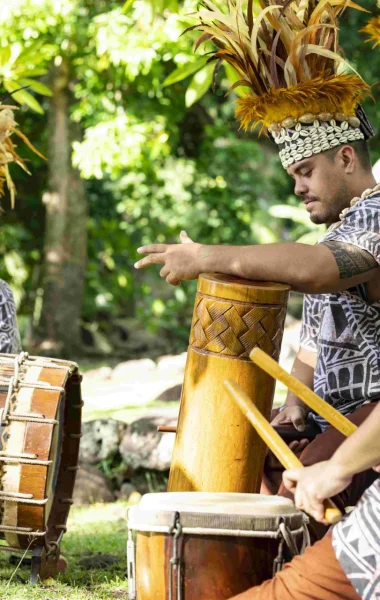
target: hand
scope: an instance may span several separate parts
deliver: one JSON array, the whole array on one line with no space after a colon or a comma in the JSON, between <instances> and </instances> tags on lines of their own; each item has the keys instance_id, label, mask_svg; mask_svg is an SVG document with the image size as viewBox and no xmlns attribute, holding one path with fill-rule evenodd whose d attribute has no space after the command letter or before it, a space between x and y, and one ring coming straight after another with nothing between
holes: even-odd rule
<instances>
[{"instance_id":1,"label":"hand","mask_svg":"<svg viewBox=\"0 0 380 600\"><path fill-rule=\"evenodd\" d=\"M316 520L327 525L328 524L324 517L325 508L323 502L327 499L341 492L351 483L352 477L344 474L344 469L338 465L333 465L328 461L323 461L312 466L303 468L287 470L283 474L283 482L285 486L290 492L294 493L294 500L297 508L306 512Z\"/></svg>"},{"instance_id":2,"label":"hand","mask_svg":"<svg viewBox=\"0 0 380 600\"><path fill-rule=\"evenodd\" d=\"M181 244L154 244L139 248L137 252L141 254L149 254L135 264L135 268L140 269L153 264L160 264L164 265L160 272L160 276L166 279L167 283L174 286L178 286L182 280L189 280L196 279L202 271L200 256L200 252L201 244L194 243L188 236L186 232L182 231L180 235Z\"/></svg>"},{"instance_id":3,"label":"hand","mask_svg":"<svg viewBox=\"0 0 380 600\"><path fill-rule=\"evenodd\" d=\"M271 423L274 426L278 426L291 423L297 430L301 432L305 430L306 410L300 406L293 405L295 406L288 406L275 417Z\"/></svg>"}]
</instances>

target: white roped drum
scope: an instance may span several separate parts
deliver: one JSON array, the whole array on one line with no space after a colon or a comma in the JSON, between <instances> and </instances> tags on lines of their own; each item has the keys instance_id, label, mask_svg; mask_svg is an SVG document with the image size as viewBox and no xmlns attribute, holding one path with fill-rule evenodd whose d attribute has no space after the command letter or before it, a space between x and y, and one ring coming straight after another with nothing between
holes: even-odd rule
<instances>
[{"instance_id":1,"label":"white roped drum","mask_svg":"<svg viewBox=\"0 0 380 600\"><path fill-rule=\"evenodd\" d=\"M212 600L225 600L269 578L283 566L285 560L301 552L309 543L306 515L296 509L291 501L284 498L254 494L174 492L145 495L138 506L131 508L128 515L128 568L130 600L198 600L203 597Z\"/></svg>"}]
</instances>

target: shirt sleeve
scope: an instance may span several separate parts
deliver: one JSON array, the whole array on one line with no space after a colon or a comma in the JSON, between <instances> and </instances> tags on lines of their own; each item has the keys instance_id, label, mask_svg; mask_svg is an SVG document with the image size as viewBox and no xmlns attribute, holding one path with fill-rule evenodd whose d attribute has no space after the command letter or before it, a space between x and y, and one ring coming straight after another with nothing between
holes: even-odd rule
<instances>
[{"instance_id":1,"label":"shirt sleeve","mask_svg":"<svg viewBox=\"0 0 380 600\"><path fill-rule=\"evenodd\" d=\"M21 350L20 336L18 328L15 302L12 290L4 281L0 280L0 353L17 353Z\"/></svg>"},{"instance_id":2,"label":"shirt sleeve","mask_svg":"<svg viewBox=\"0 0 380 600\"><path fill-rule=\"evenodd\" d=\"M333 241L345 243L356 246L366 251L373 256L373 257L380 266L380 196L375 197L370 197L358 202L346 215L340 227L323 237L320 243L327 241L333 242Z\"/></svg>"},{"instance_id":3,"label":"shirt sleeve","mask_svg":"<svg viewBox=\"0 0 380 600\"><path fill-rule=\"evenodd\" d=\"M321 325L321 321L323 309L322 295L305 295L303 305L303 312L300 339L300 346L310 351L317 352L318 346L318 338Z\"/></svg>"}]
</instances>

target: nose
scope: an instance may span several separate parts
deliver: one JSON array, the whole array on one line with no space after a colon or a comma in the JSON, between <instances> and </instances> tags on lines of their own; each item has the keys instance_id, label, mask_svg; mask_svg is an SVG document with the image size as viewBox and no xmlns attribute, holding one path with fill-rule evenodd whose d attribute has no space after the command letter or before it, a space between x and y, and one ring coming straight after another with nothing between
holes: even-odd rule
<instances>
[{"instance_id":1,"label":"nose","mask_svg":"<svg viewBox=\"0 0 380 600\"><path fill-rule=\"evenodd\" d=\"M295 183L294 192L297 196L301 197L307 193L308 189L308 188L304 181L296 179Z\"/></svg>"}]
</instances>

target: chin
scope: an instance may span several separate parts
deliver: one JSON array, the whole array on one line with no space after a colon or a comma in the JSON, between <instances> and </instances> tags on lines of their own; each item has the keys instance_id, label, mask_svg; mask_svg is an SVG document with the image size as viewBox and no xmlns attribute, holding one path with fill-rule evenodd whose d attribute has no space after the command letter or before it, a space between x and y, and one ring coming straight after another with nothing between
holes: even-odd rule
<instances>
[{"instance_id":1,"label":"chin","mask_svg":"<svg viewBox=\"0 0 380 600\"><path fill-rule=\"evenodd\" d=\"M324 224L327 222L323 217L317 214L310 214L310 219L312 222L313 223L317 225Z\"/></svg>"}]
</instances>

